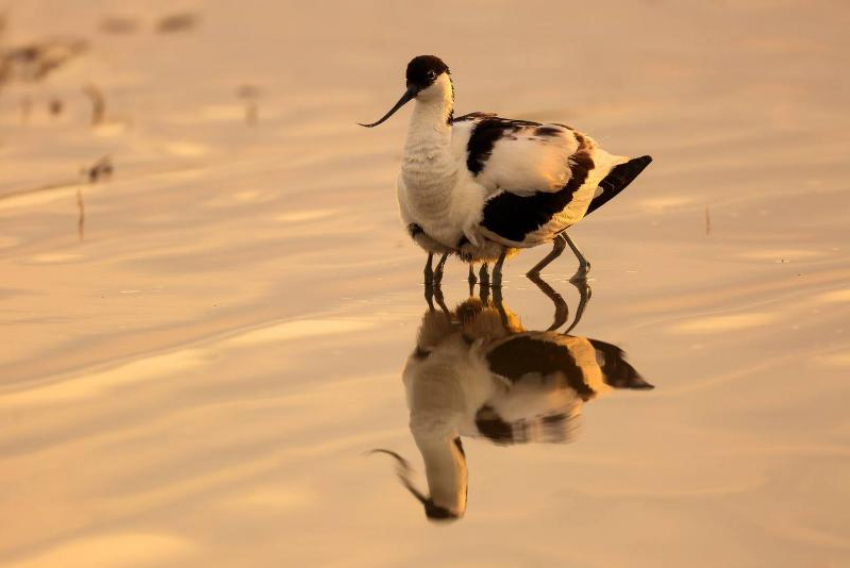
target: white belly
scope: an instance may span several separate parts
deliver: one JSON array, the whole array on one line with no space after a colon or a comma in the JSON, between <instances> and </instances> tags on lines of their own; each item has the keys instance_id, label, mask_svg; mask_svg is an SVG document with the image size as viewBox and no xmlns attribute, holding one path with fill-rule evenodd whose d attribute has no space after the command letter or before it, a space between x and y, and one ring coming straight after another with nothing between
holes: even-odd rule
<instances>
[{"instance_id":1,"label":"white belly","mask_svg":"<svg viewBox=\"0 0 850 568\"><path fill-rule=\"evenodd\" d=\"M397 195L401 218L406 226L413 223L422 228L429 238L449 248L455 248L464 236L477 235L477 226L480 220L484 201L484 189L470 180L464 180L468 183L439 186L427 186L410 187L403 174L398 178Z\"/></svg>"}]
</instances>

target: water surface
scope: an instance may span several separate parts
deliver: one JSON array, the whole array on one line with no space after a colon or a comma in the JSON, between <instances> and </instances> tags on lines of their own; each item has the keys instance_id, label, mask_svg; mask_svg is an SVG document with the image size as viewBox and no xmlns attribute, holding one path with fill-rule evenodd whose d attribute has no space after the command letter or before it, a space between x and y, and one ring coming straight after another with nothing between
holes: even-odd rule
<instances>
[{"instance_id":1,"label":"water surface","mask_svg":"<svg viewBox=\"0 0 850 568\"><path fill-rule=\"evenodd\" d=\"M850 562L850 431L847 420L850 299L847 74L842 71L849 13L840 3L597 3L582 6L545 3L406 6L384 2L314 6L257 2L153 3L9 3L3 47L59 36L85 40L88 48L38 82L8 80L0 91L0 563L11 566L550 565L587 566L841 566ZM570 443L496 444L485 438L464 438L470 481L466 514L454 523L434 525L397 479L392 458L367 452L387 448L410 460L416 486L425 487L424 465L408 426L410 417L401 376L428 308L421 276L423 258L398 225L393 188L406 124L403 115L370 132L353 124L376 116L401 94L403 65L415 54L436 52L452 66L459 112L494 111L519 118L563 121L589 133L614 152L656 158L631 188L571 232L590 259L592 297L573 335L617 345L654 390L619 389L579 405ZM554 304L523 274L547 251L534 249L507 264L503 300L524 330L542 331L553 322ZM575 312L580 297L569 281L575 262L566 254L543 275ZM452 261L441 289L449 312L469 298L465 267ZM85 85L95 85L105 98L105 114L95 125ZM84 172L106 155L115 170L93 184ZM64 102L59 115L48 111L54 98Z\"/></svg>"}]
</instances>

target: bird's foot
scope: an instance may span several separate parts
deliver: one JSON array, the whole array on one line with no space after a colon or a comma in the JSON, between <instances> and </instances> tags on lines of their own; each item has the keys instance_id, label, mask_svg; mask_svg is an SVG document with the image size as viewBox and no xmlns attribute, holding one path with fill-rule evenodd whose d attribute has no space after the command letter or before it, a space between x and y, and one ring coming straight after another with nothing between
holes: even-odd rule
<instances>
[{"instance_id":1,"label":"bird's foot","mask_svg":"<svg viewBox=\"0 0 850 568\"><path fill-rule=\"evenodd\" d=\"M434 288L431 282L426 280L424 288L424 296L427 303L430 311L434 311Z\"/></svg>"},{"instance_id":2,"label":"bird's foot","mask_svg":"<svg viewBox=\"0 0 850 568\"><path fill-rule=\"evenodd\" d=\"M443 270L439 269L434 272L432 279L432 281L435 286L439 286L442 282L443 277L444 273Z\"/></svg>"},{"instance_id":3,"label":"bird's foot","mask_svg":"<svg viewBox=\"0 0 850 568\"><path fill-rule=\"evenodd\" d=\"M487 263L483 263L479 272L479 276L480 286L485 287L490 287L490 280Z\"/></svg>"},{"instance_id":4,"label":"bird's foot","mask_svg":"<svg viewBox=\"0 0 850 568\"><path fill-rule=\"evenodd\" d=\"M440 259L433 273L432 280L435 286L439 286L441 283L443 278L445 265L448 258L448 253L444 253Z\"/></svg>"},{"instance_id":5,"label":"bird's foot","mask_svg":"<svg viewBox=\"0 0 850 568\"><path fill-rule=\"evenodd\" d=\"M590 270L590 265L588 264L586 265L581 265L577 271L569 280L570 282L575 283L586 283L588 279L588 275Z\"/></svg>"}]
</instances>

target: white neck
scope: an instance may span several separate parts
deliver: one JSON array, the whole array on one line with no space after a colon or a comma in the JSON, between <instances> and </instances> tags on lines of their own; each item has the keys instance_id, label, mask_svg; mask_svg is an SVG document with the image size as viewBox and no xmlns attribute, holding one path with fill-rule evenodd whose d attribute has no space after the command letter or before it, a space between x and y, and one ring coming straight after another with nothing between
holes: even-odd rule
<instances>
[{"instance_id":1,"label":"white neck","mask_svg":"<svg viewBox=\"0 0 850 568\"><path fill-rule=\"evenodd\" d=\"M451 151L452 129L449 119L453 109L452 85L448 75L443 74L429 87L420 92L417 96L414 110L411 117L404 152L402 171L405 184L415 202L414 207L425 216L437 218L444 216L450 203L449 197L456 181L458 166Z\"/></svg>"},{"instance_id":2,"label":"white neck","mask_svg":"<svg viewBox=\"0 0 850 568\"><path fill-rule=\"evenodd\" d=\"M428 436L414 433L415 441L422 455L425 465L430 497L436 505L443 507L456 514L463 515L466 509L466 503L468 479L468 471L465 458L455 443L456 434L451 436Z\"/></svg>"},{"instance_id":3,"label":"white neck","mask_svg":"<svg viewBox=\"0 0 850 568\"><path fill-rule=\"evenodd\" d=\"M449 121L453 108L452 86L447 76L443 75L430 87L420 92L416 99L415 106L410 121L405 149L405 154L420 152L423 147L431 149L444 148L448 149L451 143L451 126Z\"/></svg>"}]
</instances>

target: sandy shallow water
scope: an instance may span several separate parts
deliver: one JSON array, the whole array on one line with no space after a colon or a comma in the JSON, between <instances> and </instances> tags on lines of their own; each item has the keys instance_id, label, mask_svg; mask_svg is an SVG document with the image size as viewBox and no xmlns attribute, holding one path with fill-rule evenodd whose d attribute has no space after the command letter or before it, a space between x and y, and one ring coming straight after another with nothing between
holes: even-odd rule
<instances>
[{"instance_id":1,"label":"sandy shallow water","mask_svg":"<svg viewBox=\"0 0 850 568\"><path fill-rule=\"evenodd\" d=\"M0 42L3 49L56 35L85 39L89 48L37 83L9 79L0 91L0 566L97 566L845 566L850 564L850 200L850 81L843 69L850 12L841 2L760 2L684 4L665 1L571 5L555 2L316 5L259 2L30 2L0 3L7 20ZM469 500L466 517L448 526L431 524L397 480L390 460L366 452L387 447L410 459L422 484L422 463L411 435L401 373L425 311L421 255L398 225L393 189L409 110L372 132L353 123L378 118L402 91L403 67L412 55L434 52L452 65L459 112L496 111L508 117L566 121L621 154L652 154L656 161L627 191L571 232L592 261L592 299L574 334L618 345L655 390L615 392L583 405L579 434L571 444L498 445L468 438ZM533 249L507 264L503 300L529 330L547 329L554 305L523 274L547 252ZM579 294L568 282L576 263L566 254L543 274L575 310ZM450 308L468 298L465 266L450 261L442 291ZM110 180L89 184L79 172L107 154L115 170ZM106 118L93 127L85 84L95 84L106 96ZM158 19L183 11L198 17L187 29L157 33ZM257 124L246 124L242 85L257 88ZM106 33L107 16L133 21L133 33ZM46 112L53 98L65 102L61 115Z\"/></svg>"}]
</instances>

